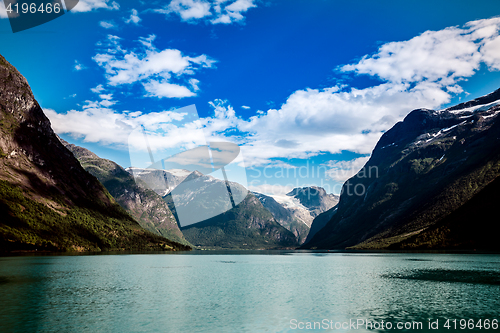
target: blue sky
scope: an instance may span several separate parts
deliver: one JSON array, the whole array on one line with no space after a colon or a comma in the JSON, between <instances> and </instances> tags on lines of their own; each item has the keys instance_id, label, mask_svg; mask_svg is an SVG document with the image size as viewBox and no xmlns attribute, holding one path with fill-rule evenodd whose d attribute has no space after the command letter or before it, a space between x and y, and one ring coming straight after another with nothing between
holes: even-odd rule
<instances>
[{"instance_id":1,"label":"blue sky","mask_svg":"<svg viewBox=\"0 0 500 333\"><path fill-rule=\"evenodd\" d=\"M205 0L139 1L82 0L72 11L55 20L29 30L13 34L4 12L0 11L1 54L27 78L37 99L52 122L54 130L68 141L87 148L126 167L130 166L128 136L132 128L175 109L195 104L207 140L227 140L240 145L251 189L267 193L285 192L295 186L314 185L324 186L329 192L338 193L342 182L363 166L381 134L415 108L424 107L436 109L486 94L500 87L500 19L500 1L311 1ZM189 139L191 146L201 142Z\"/></svg>"}]
</instances>

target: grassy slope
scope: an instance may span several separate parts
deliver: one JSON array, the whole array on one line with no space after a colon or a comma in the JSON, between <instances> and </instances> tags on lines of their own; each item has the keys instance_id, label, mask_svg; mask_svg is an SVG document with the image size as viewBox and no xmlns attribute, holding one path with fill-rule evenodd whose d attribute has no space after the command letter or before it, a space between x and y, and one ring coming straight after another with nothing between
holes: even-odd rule
<instances>
[{"instance_id":1,"label":"grassy slope","mask_svg":"<svg viewBox=\"0 0 500 333\"><path fill-rule=\"evenodd\" d=\"M63 198L51 198L51 202L57 202L58 206L53 208L32 199L21 190L5 181L0 181L0 215L2 219L0 226L0 251L29 250L70 251L102 251L125 250L187 250L188 248L151 233L142 228L125 212L117 204L113 207L108 207L95 202L82 202L78 205L71 207L66 206Z\"/></svg>"}]
</instances>

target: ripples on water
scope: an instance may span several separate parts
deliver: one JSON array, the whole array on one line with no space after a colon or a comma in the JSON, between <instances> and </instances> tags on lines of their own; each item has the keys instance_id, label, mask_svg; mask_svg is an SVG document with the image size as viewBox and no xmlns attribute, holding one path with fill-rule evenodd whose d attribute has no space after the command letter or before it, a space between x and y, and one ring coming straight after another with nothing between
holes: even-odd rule
<instances>
[{"instance_id":1,"label":"ripples on water","mask_svg":"<svg viewBox=\"0 0 500 333\"><path fill-rule=\"evenodd\" d=\"M472 254L389 254L266 252L262 254L243 252L239 254L173 254L16 257L0 258L0 332L296 332L324 332L325 330L293 330L289 322L294 319L298 322L320 322L324 319L341 322L356 319L397 322L418 321L427 324L429 320L460 319L500 319L500 256ZM453 332L441 327L439 331ZM368 331L361 328L355 332Z\"/></svg>"}]
</instances>

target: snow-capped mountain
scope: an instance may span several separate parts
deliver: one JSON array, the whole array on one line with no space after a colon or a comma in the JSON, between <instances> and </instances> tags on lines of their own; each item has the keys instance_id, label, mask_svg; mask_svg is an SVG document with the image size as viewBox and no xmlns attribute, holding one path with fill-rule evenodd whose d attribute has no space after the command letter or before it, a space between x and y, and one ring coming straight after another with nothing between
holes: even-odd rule
<instances>
[{"instance_id":1,"label":"snow-capped mountain","mask_svg":"<svg viewBox=\"0 0 500 333\"><path fill-rule=\"evenodd\" d=\"M283 226L294 233L301 245L306 239L313 221L315 217L331 208L337 204L339 197L332 194L327 194L323 188L313 186L311 187L296 188L284 195L266 195L254 192L255 195L262 203L273 215L278 222Z\"/></svg>"},{"instance_id":2,"label":"snow-capped mountain","mask_svg":"<svg viewBox=\"0 0 500 333\"><path fill-rule=\"evenodd\" d=\"M164 170L141 168L134 167L130 167L125 170L134 176L134 178L139 179L145 183L147 187L154 190L158 194L162 196L162 197L168 194L177 186L181 183L190 175L198 171L191 171L180 169Z\"/></svg>"},{"instance_id":3,"label":"snow-capped mountain","mask_svg":"<svg viewBox=\"0 0 500 333\"><path fill-rule=\"evenodd\" d=\"M293 234L276 222L271 213L264 208L259 200L249 193L245 187L235 182L229 182L195 171L191 172L186 170L164 170L129 168L129 172L140 182L162 195L176 218L186 239L193 244L205 248L240 248L251 249L296 247L298 245Z\"/></svg>"},{"instance_id":4,"label":"snow-capped mountain","mask_svg":"<svg viewBox=\"0 0 500 333\"><path fill-rule=\"evenodd\" d=\"M348 247L378 249L412 249L419 248L442 249L498 249L498 224L493 217L497 215L496 205L500 199L500 89L488 95L439 111L419 109L413 111L383 135L375 147L369 160L360 172L345 183L337 210L323 228L316 233L304 246L308 248L342 249ZM356 186L361 195L352 192Z\"/></svg>"}]
</instances>

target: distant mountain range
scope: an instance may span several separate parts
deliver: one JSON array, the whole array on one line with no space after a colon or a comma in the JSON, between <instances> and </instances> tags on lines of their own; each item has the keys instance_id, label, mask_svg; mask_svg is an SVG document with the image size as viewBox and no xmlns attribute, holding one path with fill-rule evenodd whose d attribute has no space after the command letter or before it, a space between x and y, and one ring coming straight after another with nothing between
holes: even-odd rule
<instances>
[{"instance_id":1,"label":"distant mountain range","mask_svg":"<svg viewBox=\"0 0 500 333\"><path fill-rule=\"evenodd\" d=\"M302 248L333 249L466 249L499 250L498 234L500 230L495 203L500 201L500 89L488 95L441 111L422 109L414 110L381 137L369 160L360 172L346 182L336 211L324 226Z\"/></svg>"},{"instance_id":2,"label":"distant mountain range","mask_svg":"<svg viewBox=\"0 0 500 333\"><path fill-rule=\"evenodd\" d=\"M30 250L69 251L140 250L184 250L189 248L143 229L115 200L100 182L85 170L69 150L63 146L51 128L50 123L35 99L25 78L0 55L0 251Z\"/></svg>"},{"instance_id":3,"label":"distant mountain range","mask_svg":"<svg viewBox=\"0 0 500 333\"><path fill-rule=\"evenodd\" d=\"M285 195L266 195L254 192L254 195L260 200L264 207L270 211L276 220L276 221L294 234L299 244L303 244L308 236L311 225L315 217L333 207L338 203L339 197L332 194L327 194L323 188L312 186L310 187L296 188Z\"/></svg>"},{"instance_id":4,"label":"distant mountain range","mask_svg":"<svg viewBox=\"0 0 500 333\"><path fill-rule=\"evenodd\" d=\"M159 170L131 168L130 170L136 178L146 183L158 193L165 194L163 197L178 220L185 238L194 245L205 248L224 249L256 249L293 248L299 245L292 233L276 222L271 213L264 208L260 202L241 185L233 182L229 182L231 189L230 196L245 199L233 208L226 189L226 183L209 175L204 175L196 171L191 172L184 170ZM179 211L183 211L183 215L179 216Z\"/></svg>"},{"instance_id":5,"label":"distant mountain range","mask_svg":"<svg viewBox=\"0 0 500 333\"><path fill-rule=\"evenodd\" d=\"M381 137L365 166L345 183L340 197L327 193L320 187L297 188L282 196L249 193L241 184L224 181L196 171L130 168L124 169L112 161L100 158L89 150L67 143L56 136L24 77L0 55L0 252L27 251L189 250L193 246L210 249L272 249L295 248L300 245L304 249L366 249L425 250L429 249L484 250L499 250L496 204L500 199L500 89L486 96L439 111L423 109L414 110Z\"/></svg>"}]
</instances>

